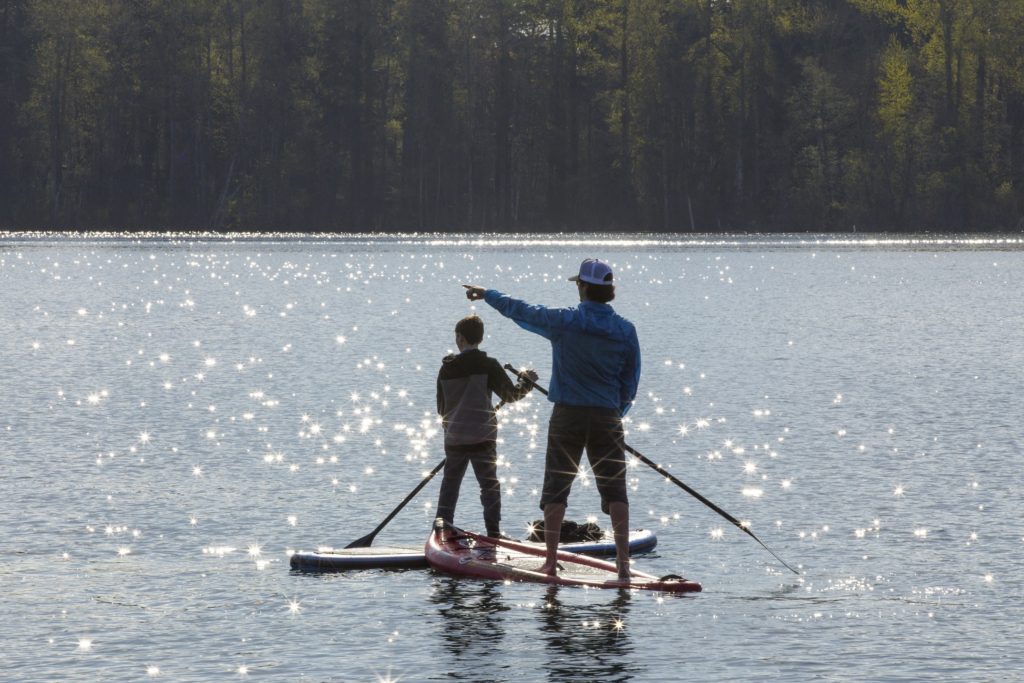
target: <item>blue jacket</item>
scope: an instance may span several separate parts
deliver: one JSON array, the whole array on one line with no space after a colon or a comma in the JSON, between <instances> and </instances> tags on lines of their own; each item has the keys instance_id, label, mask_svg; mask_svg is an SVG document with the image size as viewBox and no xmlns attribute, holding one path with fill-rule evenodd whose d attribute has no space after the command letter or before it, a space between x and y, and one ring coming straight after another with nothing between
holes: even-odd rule
<instances>
[{"instance_id":1,"label":"blue jacket","mask_svg":"<svg viewBox=\"0 0 1024 683\"><path fill-rule=\"evenodd\" d=\"M552 343L553 365L548 399L555 403L577 406L614 408L623 416L627 413L636 395L641 371L640 347L634 325L618 314L607 304L585 301L572 308L550 308L540 305L531 305L492 289L485 292L484 300L501 314L511 319L523 328L547 338Z\"/></svg>"}]
</instances>

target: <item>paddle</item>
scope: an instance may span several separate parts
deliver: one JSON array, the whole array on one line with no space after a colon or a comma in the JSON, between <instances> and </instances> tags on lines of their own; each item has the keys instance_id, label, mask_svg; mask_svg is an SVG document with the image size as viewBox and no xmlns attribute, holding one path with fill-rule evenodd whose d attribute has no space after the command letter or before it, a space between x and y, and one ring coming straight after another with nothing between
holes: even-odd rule
<instances>
[{"instance_id":1,"label":"paddle","mask_svg":"<svg viewBox=\"0 0 1024 683\"><path fill-rule=\"evenodd\" d=\"M370 547L376 535L410 502L432 479L443 467L446 459L442 459L423 479L375 529L368 534L360 538L345 546L347 548L361 548ZM497 410L507 403L503 400L494 408ZM528 376L524 375L525 378L532 383Z\"/></svg>"},{"instance_id":2,"label":"paddle","mask_svg":"<svg viewBox=\"0 0 1024 683\"><path fill-rule=\"evenodd\" d=\"M376 528L368 534L345 546L345 548L361 548L370 547L375 537L432 479L443 467L446 459L442 459L423 479Z\"/></svg>"},{"instance_id":3,"label":"paddle","mask_svg":"<svg viewBox=\"0 0 1024 683\"><path fill-rule=\"evenodd\" d=\"M774 552L740 521L719 507L695 490L675 477L660 466L627 444L624 444L625 450L630 453L707 506L747 534L755 540L784 566L794 573L799 574L797 570L792 567ZM504 368L520 378L530 382L537 390L546 395L549 394L547 390L521 373L510 364L506 364Z\"/></svg>"}]
</instances>

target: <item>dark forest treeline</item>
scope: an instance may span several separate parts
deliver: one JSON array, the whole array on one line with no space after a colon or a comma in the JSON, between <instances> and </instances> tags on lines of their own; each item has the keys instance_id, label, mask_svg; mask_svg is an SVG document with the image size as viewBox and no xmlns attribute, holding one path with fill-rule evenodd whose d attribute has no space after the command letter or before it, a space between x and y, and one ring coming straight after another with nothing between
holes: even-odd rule
<instances>
[{"instance_id":1,"label":"dark forest treeline","mask_svg":"<svg viewBox=\"0 0 1024 683\"><path fill-rule=\"evenodd\" d=\"M1024 211L1024 3L1020 0L0 0L0 225L11 227L352 230L851 230L1021 230Z\"/></svg>"}]
</instances>

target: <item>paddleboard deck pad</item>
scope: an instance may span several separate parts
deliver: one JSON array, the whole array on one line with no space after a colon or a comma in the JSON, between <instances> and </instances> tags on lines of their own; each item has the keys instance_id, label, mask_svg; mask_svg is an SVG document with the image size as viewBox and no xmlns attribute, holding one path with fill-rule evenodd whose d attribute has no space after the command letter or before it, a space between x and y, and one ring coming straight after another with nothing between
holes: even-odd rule
<instances>
[{"instance_id":1,"label":"paddleboard deck pad","mask_svg":"<svg viewBox=\"0 0 1024 683\"><path fill-rule=\"evenodd\" d=\"M543 562L545 550L537 544L533 544L493 539L456 528L450 527L433 532L426 542L424 551L427 561L435 570L454 575L504 581L528 582L607 589L635 589L677 593L698 592L703 589L699 583L674 575L659 577L633 569L628 579L619 579L614 563L587 556L561 550L556 554L560 570L553 576L535 571Z\"/></svg>"},{"instance_id":2,"label":"paddleboard deck pad","mask_svg":"<svg viewBox=\"0 0 1024 683\"><path fill-rule=\"evenodd\" d=\"M322 572L364 569L402 569L425 568L429 566L423 548L381 546L360 548L320 548L315 551L297 551L290 556L291 569L313 572ZM559 547L574 553L601 556L615 556L615 545L609 533L603 539L564 544ZM656 534L650 530L642 529L631 531L629 539L630 554L640 554L653 550L657 544ZM526 543L542 549L544 544Z\"/></svg>"}]
</instances>

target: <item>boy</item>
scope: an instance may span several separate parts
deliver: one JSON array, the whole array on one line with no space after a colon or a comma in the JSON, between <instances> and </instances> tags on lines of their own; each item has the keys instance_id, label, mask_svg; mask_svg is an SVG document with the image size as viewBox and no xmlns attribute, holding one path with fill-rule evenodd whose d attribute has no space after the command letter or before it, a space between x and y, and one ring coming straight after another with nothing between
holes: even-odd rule
<instances>
[{"instance_id":1,"label":"boy","mask_svg":"<svg viewBox=\"0 0 1024 683\"><path fill-rule=\"evenodd\" d=\"M514 386L499 362L478 348L483 339L484 323L477 315L462 318L455 327L455 338L459 353L444 357L437 379L437 410L442 417L446 458L436 515L452 526L461 483L468 464L472 463L475 475L480 485L486 536L500 539L501 491L497 473L497 421L490 394L497 394L503 402L514 402L524 397L533 386L521 378ZM534 380L538 379L536 373L531 370L524 373Z\"/></svg>"}]
</instances>

